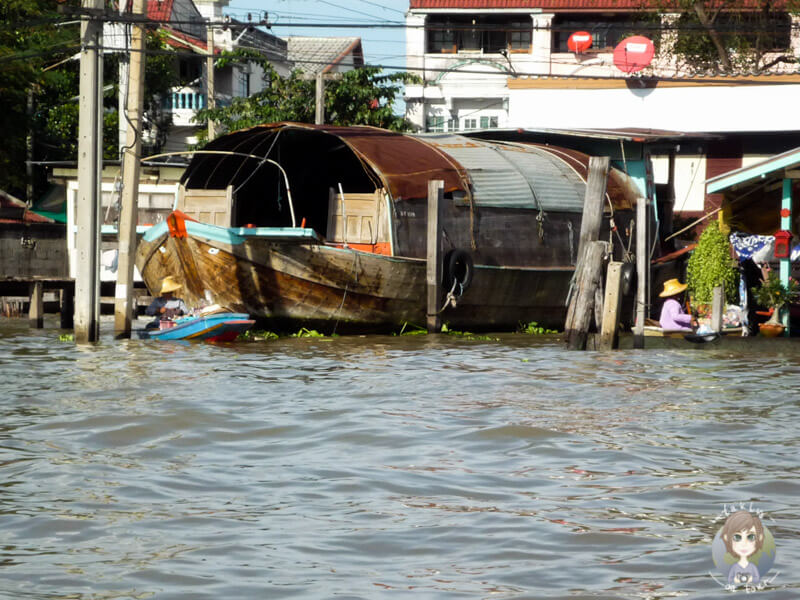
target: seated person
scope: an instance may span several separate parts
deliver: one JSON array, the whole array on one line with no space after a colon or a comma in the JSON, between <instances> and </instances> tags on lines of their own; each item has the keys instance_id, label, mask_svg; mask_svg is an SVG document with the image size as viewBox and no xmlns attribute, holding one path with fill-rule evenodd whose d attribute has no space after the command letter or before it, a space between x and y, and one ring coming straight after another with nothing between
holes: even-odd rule
<instances>
[{"instance_id":1,"label":"seated person","mask_svg":"<svg viewBox=\"0 0 800 600\"><path fill-rule=\"evenodd\" d=\"M664 283L664 287L659 296L666 299L663 304L660 316L660 326L663 330L676 331L692 331L693 320L691 315L687 314L683 307L682 303L683 293L687 287L687 284L682 284L676 279L670 279Z\"/></svg>"},{"instance_id":2,"label":"seated person","mask_svg":"<svg viewBox=\"0 0 800 600\"><path fill-rule=\"evenodd\" d=\"M161 319L169 320L175 317L188 314L189 310L183 300L174 296L174 293L182 287L172 276L166 276L162 282L158 297L156 297L146 309L146 315L155 316L154 320L146 325L146 329L158 328Z\"/></svg>"}]
</instances>

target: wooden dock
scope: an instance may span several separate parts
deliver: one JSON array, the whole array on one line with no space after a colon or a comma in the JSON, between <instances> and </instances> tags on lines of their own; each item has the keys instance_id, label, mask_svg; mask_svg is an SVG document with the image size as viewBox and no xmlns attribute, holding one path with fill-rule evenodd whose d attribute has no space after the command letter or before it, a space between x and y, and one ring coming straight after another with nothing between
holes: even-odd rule
<instances>
[{"instance_id":1,"label":"wooden dock","mask_svg":"<svg viewBox=\"0 0 800 600\"><path fill-rule=\"evenodd\" d=\"M46 306L51 312L60 314L60 327L66 329L73 329L75 282L73 278L38 276L0 276L0 316L11 317L22 317L26 309L30 326L34 328L42 328ZM113 313L115 299L113 295L114 282L101 282L101 289L101 305L101 311L104 315ZM136 301L136 314L141 314L152 299L145 287L138 287L133 290ZM50 294L50 300L46 301L46 294Z\"/></svg>"}]
</instances>

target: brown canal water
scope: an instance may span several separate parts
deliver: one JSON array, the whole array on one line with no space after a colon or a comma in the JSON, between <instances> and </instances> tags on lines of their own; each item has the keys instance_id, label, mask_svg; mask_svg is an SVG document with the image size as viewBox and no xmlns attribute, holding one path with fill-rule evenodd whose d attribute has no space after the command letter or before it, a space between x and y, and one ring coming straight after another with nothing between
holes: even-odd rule
<instances>
[{"instance_id":1,"label":"brown canal water","mask_svg":"<svg viewBox=\"0 0 800 600\"><path fill-rule=\"evenodd\" d=\"M0 334L0 592L2 598L47 599L452 598L730 598L712 561L711 546L723 510L733 502L752 503L776 539L777 554L763 598L800 598L800 483L798 476L800 433L800 344L790 339L755 345L682 345L643 351L567 352L556 340L507 334L490 341L441 336L298 339L218 345L113 340L107 320L101 342L87 347L59 341L54 321L41 330L28 330L26 321L1 319Z\"/></svg>"}]
</instances>

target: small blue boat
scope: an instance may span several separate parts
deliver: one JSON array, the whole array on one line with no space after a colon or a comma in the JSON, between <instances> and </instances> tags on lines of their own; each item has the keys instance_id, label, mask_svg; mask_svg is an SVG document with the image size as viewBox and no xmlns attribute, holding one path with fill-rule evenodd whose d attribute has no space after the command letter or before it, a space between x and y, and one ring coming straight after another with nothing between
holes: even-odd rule
<instances>
[{"instance_id":1,"label":"small blue boat","mask_svg":"<svg viewBox=\"0 0 800 600\"><path fill-rule=\"evenodd\" d=\"M191 316L183 317L171 322L162 322L162 329L147 329L140 332L140 336L145 339L170 340L201 340L215 342L233 341L238 335L252 327L255 321L250 319L248 314L244 313L221 312L207 315ZM167 323L175 323L168 326Z\"/></svg>"}]
</instances>

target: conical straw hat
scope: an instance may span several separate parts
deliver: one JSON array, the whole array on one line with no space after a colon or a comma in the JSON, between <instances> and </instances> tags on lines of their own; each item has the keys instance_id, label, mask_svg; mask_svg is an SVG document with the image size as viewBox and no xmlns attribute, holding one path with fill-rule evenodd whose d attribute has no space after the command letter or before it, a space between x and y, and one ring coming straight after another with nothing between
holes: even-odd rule
<instances>
[{"instance_id":1,"label":"conical straw hat","mask_svg":"<svg viewBox=\"0 0 800 600\"><path fill-rule=\"evenodd\" d=\"M181 288L183 286L175 281L172 276L168 276L163 279L161 286L159 294L162 295L166 293L175 291Z\"/></svg>"},{"instance_id":2,"label":"conical straw hat","mask_svg":"<svg viewBox=\"0 0 800 600\"><path fill-rule=\"evenodd\" d=\"M667 297L672 296L678 294L682 292L687 288L687 284L682 284L675 278L665 281L663 291L658 295L661 297Z\"/></svg>"}]
</instances>

